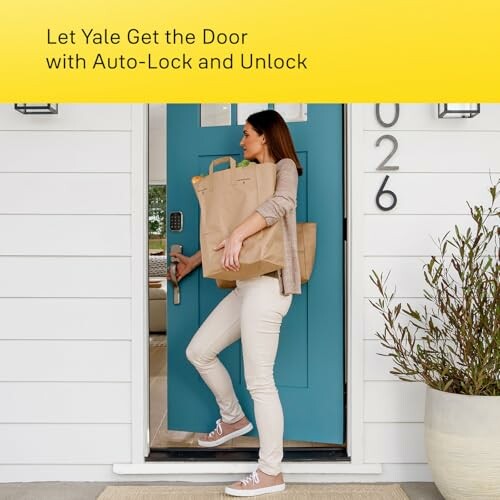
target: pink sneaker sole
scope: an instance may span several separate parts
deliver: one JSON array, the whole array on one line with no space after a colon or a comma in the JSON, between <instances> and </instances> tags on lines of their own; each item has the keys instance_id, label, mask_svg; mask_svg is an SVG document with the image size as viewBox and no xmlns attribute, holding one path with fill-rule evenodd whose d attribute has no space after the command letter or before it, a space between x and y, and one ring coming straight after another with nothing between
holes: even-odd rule
<instances>
[{"instance_id":1,"label":"pink sneaker sole","mask_svg":"<svg viewBox=\"0 0 500 500\"><path fill-rule=\"evenodd\" d=\"M225 488L225 493L232 496L245 497L255 496L272 493L284 491L285 489L285 483L281 484L262 488L246 489L239 489L228 487Z\"/></svg>"}]
</instances>

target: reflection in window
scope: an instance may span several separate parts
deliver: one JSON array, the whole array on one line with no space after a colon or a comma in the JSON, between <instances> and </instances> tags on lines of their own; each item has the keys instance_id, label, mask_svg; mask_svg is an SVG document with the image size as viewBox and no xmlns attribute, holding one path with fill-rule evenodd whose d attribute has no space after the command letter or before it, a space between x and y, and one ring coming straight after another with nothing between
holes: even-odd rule
<instances>
[{"instance_id":1,"label":"reflection in window","mask_svg":"<svg viewBox=\"0 0 500 500\"><path fill-rule=\"evenodd\" d=\"M201 127L226 126L231 125L231 104L200 104L201 114L200 123Z\"/></svg>"},{"instance_id":2,"label":"reflection in window","mask_svg":"<svg viewBox=\"0 0 500 500\"><path fill-rule=\"evenodd\" d=\"M249 115L262 110L268 109L268 103L263 104L261 103L259 104L237 104L237 121L238 125L244 125L246 119Z\"/></svg>"},{"instance_id":3,"label":"reflection in window","mask_svg":"<svg viewBox=\"0 0 500 500\"><path fill-rule=\"evenodd\" d=\"M307 122L307 104L275 104L274 109L281 114L286 122Z\"/></svg>"}]
</instances>

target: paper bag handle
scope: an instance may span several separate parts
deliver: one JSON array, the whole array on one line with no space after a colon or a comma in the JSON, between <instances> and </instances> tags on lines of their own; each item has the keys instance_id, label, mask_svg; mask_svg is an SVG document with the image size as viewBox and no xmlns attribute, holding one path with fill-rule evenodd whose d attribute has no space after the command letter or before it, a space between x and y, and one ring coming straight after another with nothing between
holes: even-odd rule
<instances>
[{"instance_id":1,"label":"paper bag handle","mask_svg":"<svg viewBox=\"0 0 500 500\"><path fill-rule=\"evenodd\" d=\"M231 169L236 167L236 162L233 157L228 156L224 156L226 157L221 157L214 160L210 163L209 168L209 175L213 174L213 171L214 167L219 165L223 163L229 162L230 166Z\"/></svg>"}]
</instances>

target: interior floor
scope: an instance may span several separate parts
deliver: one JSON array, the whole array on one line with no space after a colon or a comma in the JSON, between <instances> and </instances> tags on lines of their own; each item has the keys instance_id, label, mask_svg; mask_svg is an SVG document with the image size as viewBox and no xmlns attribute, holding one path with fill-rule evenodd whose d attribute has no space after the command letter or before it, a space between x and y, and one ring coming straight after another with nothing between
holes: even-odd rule
<instances>
[{"instance_id":1,"label":"interior floor","mask_svg":"<svg viewBox=\"0 0 500 500\"><path fill-rule=\"evenodd\" d=\"M167 448L172 447L199 448L197 441L199 433L167 430L167 389L166 385L167 369L166 362L167 334L150 334L149 338L150 392L150 448ZM258 438L243 436L234 439L218 447L227 449L236 448L258 448ZM334 444L291 441L285 441L284 447L324 447L339 446Z\"/></svg>"}]
</instances>

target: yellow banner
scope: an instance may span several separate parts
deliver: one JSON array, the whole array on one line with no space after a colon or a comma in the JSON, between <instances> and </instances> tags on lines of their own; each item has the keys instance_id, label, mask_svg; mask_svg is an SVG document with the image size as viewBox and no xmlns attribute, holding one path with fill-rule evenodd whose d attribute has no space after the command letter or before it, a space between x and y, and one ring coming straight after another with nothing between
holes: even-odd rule
<instances>
[{"instance_id":1,"label":"yellow banner","mask_svg":"<svg viewBox=\"0 0 500 500\"><path fill-rule=\"evenodd\" d=\"M235 0L90 0L70 2L66 0L16 0L3 7L0 22L0 97L3 102L294 102L500 102L500 72L498 63L500 44L500 2L496 0L314 0L253 0L246 2Z\"/></svg>"}]
</instances>

